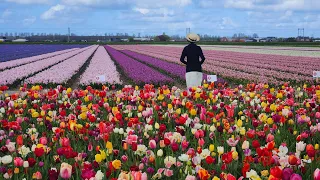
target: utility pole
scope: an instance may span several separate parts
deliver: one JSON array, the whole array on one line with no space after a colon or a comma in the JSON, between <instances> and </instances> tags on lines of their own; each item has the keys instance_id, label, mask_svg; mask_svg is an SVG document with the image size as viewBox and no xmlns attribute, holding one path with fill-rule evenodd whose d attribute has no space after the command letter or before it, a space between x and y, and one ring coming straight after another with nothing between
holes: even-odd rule
<instances>
[{"instance_id":1,"label":"utility pole","mask_svg":"<svg viewBox=\"0 0 320 180\"><path fill-rule=\"evenodd\" d=\"M68 44L70 41L70 28L68 26Z\"/></svg>"}]
</instances>

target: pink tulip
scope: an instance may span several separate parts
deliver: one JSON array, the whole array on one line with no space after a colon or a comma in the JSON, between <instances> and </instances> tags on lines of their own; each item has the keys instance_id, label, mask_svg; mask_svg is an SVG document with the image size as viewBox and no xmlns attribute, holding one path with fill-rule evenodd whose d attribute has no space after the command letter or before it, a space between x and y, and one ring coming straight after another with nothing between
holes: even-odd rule
<instances>
[{"instance_id":1,"label":"pink tulip","mask_svg":"<svg viewBox=\"0 0 320 180\"><path fill-rule=\"evenodd\" d=\"M157 145L155 140L150 140L149 142L149 146L151 149L155 149L156 148L156 144Z\"/></svg>"},{"instance_id":2,"label":"pink tulip","mask_svg":"<svg viewBox=\"0 0 320 180\"><path fill-rule=\"evenodd\" d=\"M196 180L196 177L194 176L188 175L185 180Z\"/></svg>"},{"instance_id":3,"label":"pink tulip","mask_svg":"<svg viewBox=\"0 0 320 180\"><path fill-rule=\"evenodd\" d=\"M33 178L39 180L43 179L42 178L42 176L41 172L37 171L37 172L33 174Z\"/></svg>"},{"instance_id":4,"label":"pink tulip","mask_svg":"<svg viewBox=\"0 0 320 180\"><path fill-rule=\"evenodd\" d=\"M144 164L142 163L139 164L139 168L140 170L144 169Z\"/></svg>"},{"instance_id":5,"label":"pink tulip","mask_svg":"<svg viewBox=\"0 0 320 180\"><path fill-rule=\"evenodd\" d=\"M199 146L201 146L202 147L205 143L204 139L202 138L201 137L198 141Z\"/></svg>"},{"instance_id":6,"label":"pink tulip","mask_svg":"<svg viewBox=\"0 0 320 180\"><path fill-rule=\"evenodd\" d=\"M22 158L20 157L15 157L14 160L14 164L16 167L20 167L23 166L23 162L24 162Z\"/></svg>"},{"instance_id":7,"label":"pink tulip","mask_svg":"<svg viewBox=\"0 0 320 180\"><path fill-rule=\"evenodd\" d=\"M127 136L126 142L130 145L132 145L133 142L137 142L138 138L138 136L136 135L131 135Z\"/></svg>"},{"instance_id":8,"label":"pink tulip","mask_svg":"<svg viewBox=\"0 0 320 180\"><path fill-rule=\"evenodd\" d=\"M274 140L274 136L272 134L268 134L266 139L268 143L269 142L270 142Z\"/></svg>"},{"instance_id":9,"label":"pink tulip","mask_svg":"<svg viewBox=\"0 0 320 180\"><path fill-rule=\"evenodd\" d=\"M148 173L142 173L141 180L147 180L148 179L147 174Z\"/></svg>"},{"instance_id":10,"label":"pink tulip","mask_svg":"<svg viewBox=\"0 0 320 180\"><path fill-rule=\"evenodd\" d=\"M64 147L69 147L70 146L70 142L68 138L61 138L60 141L60 145Z\"/></svg>"},{"instance_id":11,"label":"pink tulip","mask_svg":"<svg viewBox=\"0 0 320 180\"><path fill-rule=\"evenodd\" d=\"M42 137L39 139L39 143L45 145L47 144L47 138L46 137Z\"/></svg>"},{"instance_id":12,"label":"pink tulip","mask_svg":"<svg viewBox=\"0 0 320 180\"><path fill-rule=\"evenodd\" d=\"M164 175L168 177L171 177L173 174L173 170L165 169L164 171Z\"/></svg>"},{"instance_id":13,"label":"pink tulip","mask_svg":"<svg viewBox=\"0 0 320 180\"><path fill-rule=\"evenodd\" d=\"M62 163L60 169L60 176L64 179L69 179L71 177L72 171L72 166L67 163Z\"/></svg>"},{"instance_id":14,"label":"pink tulip","mask_svg":"<svg viewBox=\"0 0 320 180\"><path fill-rule=\"evenodd\" d=\"M181 145L183 150L188 148L189 144L189 142L185 140L181 143Z\"/></svg>"},{"instance_id":15,"label":"pink tulip","mask_svg":"<svg viewBox=\"0 0 320 180\"><path fill-rule=\"evenodd\" d=\"M313 178L314 176L314 180L320 180L320 169L318 168L314 171Z\"/></svg>"},{"instance_id":16,"label":"pink tulip","mask_svg":"<svg viewBox=\"0 0 320 180\"><path fill-rule=\"evenodd\" d=\"M135 171L131 172L131 173L134 178L134 180L141 180L142 178L142 173L139 171Z\"/></svg>"},{"instance_id":17,"label":"pink tulip","mask_svg":"<svg viewBox=\"0 0 320 180\"><path fill-rule=\"evenodd\" d=\"M124 154L121 158L123 162L126 162L128 159L129 158L125 155Z\"/></svg>"}]
</instances>

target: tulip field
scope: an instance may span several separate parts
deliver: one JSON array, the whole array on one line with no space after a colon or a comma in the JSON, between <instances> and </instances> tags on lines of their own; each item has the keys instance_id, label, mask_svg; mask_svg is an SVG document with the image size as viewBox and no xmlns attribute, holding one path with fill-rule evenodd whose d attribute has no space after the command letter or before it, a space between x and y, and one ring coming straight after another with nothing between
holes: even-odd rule
<instances>
[{"instance_id":1,"label":"tulip field","mask_svg":"<svg viewBox=\"0 0 320 180\"><path fill-rule=\"evenodd\" d=\"M0 63L0 179L27 180L35 179L64 180L152 180L163 179L186 180L298 180L306 179L320 180L320 86L312 80L312 71L320 67L320 59L316 57L301 57L285 55L241 52L203 49L206 60L203 65L204 72L203 81L209 74L218 74L218 81L213 83L204 80L202 86L186 88L182 85L185 80L185 67L179 62L182 47L173 47L142 45L71 46L50 51L43 47L34 54L29 50L18 52L24 49L18 45L15 53L20 57L15 59L7 59Z\"/></svg>"}]
</instances>

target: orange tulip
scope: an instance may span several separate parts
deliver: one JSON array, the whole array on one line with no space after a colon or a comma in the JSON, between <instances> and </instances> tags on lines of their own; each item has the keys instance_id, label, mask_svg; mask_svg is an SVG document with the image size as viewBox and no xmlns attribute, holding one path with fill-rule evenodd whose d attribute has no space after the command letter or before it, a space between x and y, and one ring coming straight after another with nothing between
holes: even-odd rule
<instances>
[{"instance_id":1,"label":"orange tulip","mask_svg":"<svg viewBox=\"0 0 320 180\"><path fill-rule=\"evenodd\" d=\"M198 172L198 174L201 180L205 180L209 179L210 175L207 170L203 169L200 169Z\"/></svg>"}]
</instances>

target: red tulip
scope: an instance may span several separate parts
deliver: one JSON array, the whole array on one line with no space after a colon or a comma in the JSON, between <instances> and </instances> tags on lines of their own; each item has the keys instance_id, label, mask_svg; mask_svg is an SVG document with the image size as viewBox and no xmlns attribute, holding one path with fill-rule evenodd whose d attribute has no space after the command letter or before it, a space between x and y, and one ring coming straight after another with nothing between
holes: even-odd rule
<instances>
[{"instance_id":1,"label":"red tulip","mask_svg":"<svg viewBox=\"0 0 320 180\"><path fill-rule=\"evenodd\" d=\"M164 139L164 144L167 146L171 144L170 140L167 138Z\"/></svg>"},{"instance_id":2,"label":"red tulip","mask_svg":"<svg viewBox=\"0 0 320 180\"><path fill-rule=\"evenodd\" d=\"M44 153L44 149L42 148L35 148L34 154L35 152L36 157L41 157Z\"/></svg>"},{"instance_id":3,"label":"red tulip","mask_svg":"<svg viewBox=\"0 0 320 180\"><path fill-rule=\"evenodd\" d=\"M242 171L242 176L246 178L246 171L247 173L250 169L250 164L249 163L245 163L243 166Z\"/></svg>"},{"instance_id":4,"label":"red tulip","mask_svg":"<svg viewBox=\"0 0 320 180\"><path fill-rule=\"evenodd\" d=\"M255 149L260 147L261 146L258 140L253 140L252 143L252 145Z\"/></svg>"},{"instance_id":5,"label":"red tulip","mask_svg":"<svg viewBox=\"0 0 320 180\"><path fill-rule=\"evenodd\" d=\"M210 156L206 156L208 157L205 159L207 164L211 164L215 162L215 159Z\"/></svg>"},{"instance_id":6,"label":"red tulip","mask_svg":"<svg viewBox=\"0 0 320 180\"><path fill-rule=\"evenodd\" d=\"M16 141L18 146L19 145L23 145L23 136L22 135L18 135Z\"/></svg>"},{"instance_id":7,"label":"red tulip","mask_svg":"<svg viewBox=\"0 0 320 180\"><path fill-rule=\"evenodd\" d=\"M276 166L277 167L272 167L270 170L270 175L274 176L276 178L282 179L282 171L280 167Z\"/></svg>"},{"instance_id":8,"label":"red tulip","mask_svg":"<svg viewBox=\"0 0 320 180\"><path fill-rule=\"evenodd\" d=\"M137 150L137 143L136 142L132 142L132 150L135 151Z\"/></svg>"}]
</instances>

